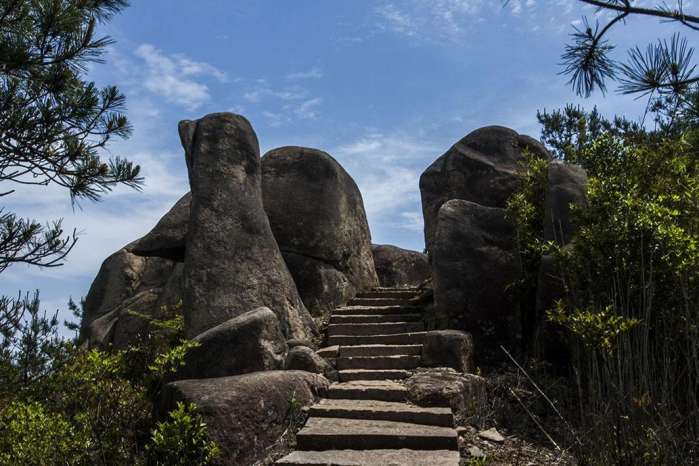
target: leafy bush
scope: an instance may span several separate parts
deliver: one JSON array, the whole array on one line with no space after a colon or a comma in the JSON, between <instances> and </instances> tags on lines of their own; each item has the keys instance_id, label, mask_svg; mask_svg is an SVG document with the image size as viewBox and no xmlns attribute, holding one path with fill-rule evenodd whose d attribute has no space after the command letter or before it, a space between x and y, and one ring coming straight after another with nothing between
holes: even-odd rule
<instances>
[{"instance_id":1,"label":"leafy bush","mask_svg":"<svg viewBox=\"0 0 699 466\"><path fill-rule=\"evenodd\" d=\"M72 465L87 464L83 454L86 445L86 441L62 415L47 412L40 403L26 403L17 401L7 406L0 412L0 465L5 466L21 465L25 466L62 465Z\"/></svg>"},{"instance_id":2,"label":"leafy bush","mask_svg":"<svg viewBox=\"0 0 699 466\"><path fill-rule=\"evenodd\" d=\"M534 339L535 328L541 319L536 313L536 290L541 256L548 250L549 246L544 240L543 234L544 224L544 201L548 172L548 161L525 151L525 160L518 166L518 190L508 199L506 211L508 219L512 220L516 228L516 242L519 255L520 277L518 281L512 284L519 307L525 347Z\"/></svg>"},{"instance_id":3,"label":"leafy bush","mask_svg":"<svg viewBox=\"0 0 699 466\"><path fill-rule=\"evenodd\" d=\"M688 464L699 455L699 273L699 133L694 129L672 138L660 133L646 133L638 128L623 127L622 120L612 123L600 120L599 116L567 110L543 115L544 135L559 157L581 163L588 171L587 206L572 208L578 230L568 246L543 245L537 235L536 204L531 194L538 189L535 178L525 177L518 193L511 199L509 209L519 228L520 252L530 275L536 273L536 254L551 251L558 261L558 272L567 294L548 314L550 320L567 328L578 397L577 425L584 440L579 451L580 459L589 464Z\"/></svg>"},{"instance_id":4,"label":"leafy bush","mask_svg":"<svg viewBox=\"0 0 699 466\"><path fill-rule=\"evenodd\" d=\"M216 444L208 440L206 425L197 413L195 404L188 404L177 402L177 408L169 413L169 420L158 423L157 427L152 431L150 442L146 447L147 455L147 464L153 466L201 466L208 465L220 453Z\"/></svg>"},{"instance_id":5,"label":"leafy bush","mask_svg":"<svg viewBox=\"0 0 699 466\"><path fill-rule=\"evenodd\" d=\"M39 300L36 296L27 302L27 318L8 323L0 318L0 368L4 377L0 382L0 464L55 465L142 465L152 457L145 454L157 446L146 448L156 438L154 432L159 432L157 441L169 445L182 444L178 456L186 459L185 463L160 462L155 464L205 464L215 451L215 445L206 440L206 427L192 407L179 408L168 423L160 424L154 431L153 406L164 377L173 372L182 364L187 351L195 344L183 338L183 321L178 309L168 310L166 320L149 319L151 329L138 346L123 351L85 350L57 337L57 319L39 313ZM197 458L205 458L198 462L192 462Z\"/></svg>"}]
</instances>

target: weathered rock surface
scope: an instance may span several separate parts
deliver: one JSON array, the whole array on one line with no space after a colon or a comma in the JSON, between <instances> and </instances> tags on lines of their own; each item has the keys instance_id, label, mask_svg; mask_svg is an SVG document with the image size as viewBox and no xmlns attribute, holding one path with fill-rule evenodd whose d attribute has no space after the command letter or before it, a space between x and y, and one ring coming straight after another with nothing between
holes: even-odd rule
<instances>
[{"instance_id":1,"label":"weathered rock surface","mask_svg":"<svg viewBox=\"0 0 699 466\"><path fill-rule=\"evenodd\" d=\"M130 245L113 254L104 261L86 297L84 317L81 323L81 339L92 346L111 345L123 349L136 342L141 334L147 330L149 324L143 319L130 313L137 312L158 318L161 306L174 306L181 297L181 265L171 259L154 256L146 257L133 254Z\"/></svg>"},{"instance_id":2,"label":"weathered rock surface","mask_svg":"<svg viewBox=\"0 0 699 466\"><path fill-rule=\"evenodd\" d=\"M206 422L210 438L218 444L221 454L215 463L219 465L250 465L265 458L268 454L267 449L277 441L289 424L289 416L293 414L289 408L291 398L295 399L302 407L312 405L327 390L328 382L323 376L301 371L268 371L221 378L176 381L164 386L160 409L162 414L175 407L177 401L194 402Z\"/></svg>"},{"instance_id":3,"label":"weathered rock surface","mask_svg":"<svg viewBox=\"0 0 699 466\"><path fill-rule=\"evenodd\" d=\"M464 200L450 200L441 207L437 229L434 238L432 256L433 280L436 319L440 328L463 329L472 333L480 344L477 350L480 355L482 346L501 341L513 341L519 336L519 317L510 288L519 275L518 256L516 252L514 226L506 219L504 209L488 207Z\"/></svg>"},{"instance_id":4,"label":"weathered rock surface","mask_svg":"<svg viewBox=\"0 0 699 466\"><path fill-rule=\"evenodd\" d=\"M550 155L541 143L527 136L521 135L510 129L497 126L489 126L473 131L458 142L426 169L421 176L420 183L425 229L425 241L428 251L432 251L433 238L437 228L439 210L444 203L452 199L461 199L474 202L487 207L505 208L508 197L516 190L517 179L515 175L518 163L524 160L524 151L530 151L532 154L549 159Z\"/></svg>"},{"instance_id":5,"label":"weathered rock surface","mask_svg":"<svg viewBox=\"0 0 699 466\"><path fill-rule=\"evenodd\" d=\"M289 350L284 365L285 370L300 370L324 375L328 380L335 381L339 380L338 373L326 360L310 348L305 346L297 346Z\"/></svg>"},{"instance_id":6,"label":"weathered rock surface","mask_svg":"<svg viewBox=\"0 0 699 466\"><path fill-rule=\"evenodd\" d=\"M378 285L371 249L371 239L361 194L356 184L346 171L327 153L314 149L298 147L282 147L268 152L262 159L262 180L264 204L272 229L304 302L313 312L328 311L350 298L358 291L369 289Z\"/></svg>"},{"instance_id":7,"label":"weathered rock surface","mask_svg":"<svg viewBox=\"0 0 699 466\"><path fill-rule=\"evenodd\" d=\"M182 121L179 126L180 136L185 152L192 195L191 207L184 262L184 309L187 335L193 337L221 323L259 306L267 306L277 314L284 334L289 338L310 338L315 332L315 326L302 302L277 245L262 204L259 147L255 132L244 117L228 113L210 114L197 121Z\"/></svg>"},{"instance_id":8,"label":"weathered rock surface","mask_svg":"<svg viewBox=\"0 0 699 466\"><path fill-rule=\"evenodd\" d=\"M299 466L297 465L312 466L353 466L370 465L393 466L423 466L427 465L454 466L459 465L459 452L447 450L416 450L402 449L396 450L372 449L370 450L338 450L316 451L296 451L281 460L276 464Z\"/></svg>"},{"instance_id":9,"label":"weathered rock surface","mask_svg":"<svg viewBox=\"0 0 699 466\"><path fill-rule=\"evenodd\" d=\"M456 330L438 330L426 332L423 343L421 358L421 365L427 367L449 367L463 373L469 373L473 371L474 367L473 360L474 346L472 336L468 333Z\"/></svg>"},{"instance_id":10,"label":"weathered rock surface","mask_svg":"<svg viewBox=\"0 0 699 466\"><path fill-rule=\"evenodd\" d=\"M419 252L404 249L390 245L372 245L372 250L374 262L380 285L384 287L395 287L418 286L430 278L430 267L428 261L427 255Z\"/></svg>"},{"instance_id":11,"label":"weathered rock surface","mask_svg":"<svg viewBox=\"0 0 699 466\"><path fill-rule=\"evenodd\" d=\"M571 218L571 205L584 206L586 202L587 176L586 171L580 166L556 161L549 164L548 171L548 180L544 208L544 240L554 240L562 245L568 244L576 230Z\"/></svg>"},{"instance_id":12,"label":"weathered rock surface","mask_svg":"<svg viewBox=\"0 0 699 466\"><path fill-rule=\"evenodd\" d=\"M457 419L464 419L474 414L486 401L486 379L473 374L461 374L450 368L431 368L429 369L418 369L405 383L408 393L408 400L420 406L451 407Z\"/></svg>"},{"instance_id":13,"label":"weathered rock surface","mask_svg":"<svg viewBox=\"0 0 699 466\"><path fill-rule=\"evenodd\" d=\"M489 429L478 432L478 436L483 439L498 443L504 443L505 439L498 431L495 427Z\"/></svg>"},{"instance_id":14,"label":"weathered rock surface","mask_svg":"<svg viewBox=\"0 0 699 466\"><path fill-rule=\"evenodd\" d=\"M191 204L191 193L187 193L175 203L175 204L158 222L152 230L143 237L131 243L128 247L133 253L142 256L155 256L167 258L180 262L184 261L184 256L186 237L188 228Z\"/></svg>"},{"instance_id":15,"label":"weathered rock surface","mask_svg":"<svg viewBox=\"0 0 699 466\"><path fill-rule=\"evenodd\" d=\"M287 346L284 336L280 330L278 317L267 307L261 307L240 315L214 327L198 335L193 339L201 345L192 349L187 354L184 365L178 373L176 379L212 378L243 374L251 372L283 369Z\"/></svg>"}]
</instances>

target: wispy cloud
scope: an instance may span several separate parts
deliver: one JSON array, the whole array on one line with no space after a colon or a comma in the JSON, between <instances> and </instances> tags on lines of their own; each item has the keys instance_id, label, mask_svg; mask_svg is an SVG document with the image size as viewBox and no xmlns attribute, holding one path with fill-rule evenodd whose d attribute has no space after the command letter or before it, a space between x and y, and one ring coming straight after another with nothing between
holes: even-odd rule
<instances>
[{"instance_id":1,"label":"wispy cloud","mask_svg":"<svg viewBox=\"0 0 699 466\"><path fill-rule=\"evenodd\" d=\"M474 30L474 25L486 21L495 21L497 15L509 14L519 22L525 21L528 29L538 29L542 20L542 11L541 4L545 3L551 13L544 13L543 18L551 18L556 29L560 28L561 21L565 24L569 21L573 9L571 0L510 0L506 3L492 0L405 0L400 2L394 1L387 1L376 7L375 14L378 29L416 39L445 44L450 46L459 43L463 43L469 32ZM568 17L567 21L561 20Z\"/></svg>"},{"instance_id":2,"label":"wispy cloud","mask_svg":"<svg viewBox=\"0 0 699 466\"><path fill-rule=\"evenodd\" d=\"M318 108L322 102L322 98L317 97L302 101L295 110L295 114L301 119L313 119L317 118L318 114Z\"/></svg>"},{"instance_id":3,"label":"wispy cloud","mask_svg":"<svg viewBox=\"0 0 699 466\"><path fill-rule=\"evenodd\" d=\"M319 67L314 67L310 69L305 71L293 72L287 74L286 79L294 81L295 80L319 79L324 76L323 72Z\"/></svg>"},{"instance_id":4,"label":"wispy cloud","mask_svg":"<svg viewBox=\"0 0 699 466\"><path fill-rule=\"evenodd\" d=\"M440 154L440 150L435 144L421 140L404 132L381 133L371 132L330 150L331 152L354 177L362 193L368 218L372 227L385 224L415 225L415 219L400 214L400 212L414 212L419 210L420 197L419 188L419 177L424 167Z\"/></svg>"},{"instance_id":5,"label":"wispy cloud","mask_svg":"<svg viewBox=\"0 0 699 466\"><path fill-rule=\"evenodd\" d=\"M272 85L265 79L257 79L253 88L243 93L242 97L249 104L261 106L265 109L261 112L268 125L275 127L285 126L296 120L311 120L317 118L320 114L320 107L323 101L321 97L314 96L305 88L298 85L293 85L276 87Z\"/></svg>"},{"instance_id":6,"label":"wispy cloud","mask_svg":"<svg viewBox=\"0 0 699 466\"><path fill-rule=\"evenodd\" d=\"M145 66L144 77L142 84L147 90L164 98L169 102L181 105L189 109L195 109L210 99L210 91L206 83L196 78L212 78L220 82L226 82L226 75L216 67L210 64L193 60L183 55L177 54L169 55L150 44L142 44L135 50L135 55L143 61Z\"/></svg>"},{"instance_id":7,"label":"wispy cloud","mask_svg":"<svg viewBox=\"0 0 699 466\"><path fill-rule=\"evenodd\" d=\"M417 21L408 13L400 9L392 3L388 3L377 7L376 12L381 21L379 26L400 34L408 36L414 36L417 32L418 28Z\"/></svg>"},{"instance_id":8,"label":"wispy cloud","mask_svg":"<svg viewBox=\"0 0 699 466\"><path fill-rule=\"evenodd\" d=\"M424 228L424 220L422 212L418 211L407 211L402 213L401 211L400 216L403 221L398 226L406 230L418 232L423 232Z\"/></svg>"}]
</instances>

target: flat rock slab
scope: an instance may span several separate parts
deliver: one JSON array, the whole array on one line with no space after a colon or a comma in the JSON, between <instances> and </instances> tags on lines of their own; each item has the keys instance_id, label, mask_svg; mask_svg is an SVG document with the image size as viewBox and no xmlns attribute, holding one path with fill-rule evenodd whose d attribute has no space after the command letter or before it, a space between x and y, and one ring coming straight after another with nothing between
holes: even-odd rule
<instances>
[{"instance_id":1,"label":"flat rock slab","mask_svg":"<svg viewBox=\"0 0 699 466\"><path fill-rule=\"evenodd\" d=\"M390 381L383 381L363 380L343 383L335 383L330 386L327 394L327 398L338 399L367 400L394 401L400 402L405 400L407 396L407 389L401 384Z\"/></svg>"},{"instance_id":2,"label":"flat rock slab","mask_svg":"<svg viewBox=\"0 0 699 466\"><path fill-rule=\"evenodd\" d=\"M421 425L410 423L374 420L365 420L311 417L301 431L297 435L297 445L300 450L365 449L398 449L405 448L419 450L457 450L457 434L453 428Z\"/></svg>"},{"instance_id":3,"label":"flat rock slab","mask_svg":"<svg viewBox=\"0 0 699 466\"><path fill-rule=\"evenodd\" d=\"M334 346L330 346L319 349L316 352L318 355L324 358L335 358L339 355L339 351L340 349L339 345L332 345Z\"/></svg>"},{"instance_id":4,"label":"flat rock slab","mask_svg":"<svg viewBox=\"0 0 699 466\"><path fill-rule=\"evenodd\" d=\"M365 306L361 305L355 306L346 306L338 307L333 311L333 315L381 315L407 313L416 313L420 312L420 309L414 306L404 305L380 306L372 305Z\"/></svg>"},{"instance_id":5,"label":"flat rock slab","mask_svg":"<svg viewBox=\"0 0 699 466\"><path fill-rule=\"evenodd\" d=\"M419 295L419 291L407 290L389 290L374 291L359 293L357 294L356 298L397 298L410 299Z\"/></svg>"},{"instance_id":6,"label":"flat rock slab","mask_svg":"<svg viewBox=\"0 0 699 466\"><path fill-rule=\"evenodd\" d=\"M492 441L497 443L501 443L505 441L505 439L494 427L489 429L478 432L478 436L483 439Z\"/></svg>"},{"instance_id":7,"label":"flat rock slab","mask_svg":"<svg viewBox=\"0 0 699 466\"><path fill-rule=\"evenodd\" d=\"M422 345L390 345L375 344L371 345L357 345L339 346L339 355L342 357L369 356L381 356L404 355L421 355L422 351Z\"/></svg>"},{"instance_id":8,"label":"flat rock slab","mask_svg":"<svg viewBox=\"0 0 699 466\"><path fill-rule=\"evenodd\" d=\"M401 314L353 314L349 315L341 314L332 314L330 322L331 324L340 323L375 323L398 322L414 322L422 320L422 314L413 314L403 313Z\"/></svg>"},{"instance_id":9,"label":"flat rock slab","mask_svg":"<svg viewBox=\"0 0 699 466\"><path fill-rule=\"evenodd\" d=\"M277 464L289 466L423 466L427 465L434 466L459 466L459 453L455 451L444 450L422 451L401 449L399 450L367 450L363 451L349 450L307 451L296 451L278 461Z\"/></svg>"},{"instance_id":10,"label":"flat rock slab","mask_svg":"<svg viewBox=\"0 0 699 466\"><path fill-rule=\"evenodd\" d=\"M328 345L340 345L342 346L353 345L385 344L387 345L422 344L425 338L426 332L408 332L404 333L377 335L332 335L328 337Z\"/></svg>"},{"instance_id":11,"label":"flat rock slab","mask_svg":"<svg viewBox=\"0 0 699 466\"><path fill-rule=\"evenodd\" d=\"M413 355L393 355L389 356L367 356L341 357L337 359L337 366L339 370L352 369L413 369L417 368L421 360L421 356Z\"/></svg>"},{"instance_id":12,"label":"flat rock slab","mask_svg":"<svg viewBox=\"0 0 699 466\"><path fill-rule=\"evenodd\" d=\"M339 400L325 399L310 408L310 415L316 417L376 420L400 422L447 427L453 427L453 415L450 408L424 408L405 403L389 402L373 400Z\"/></svg>"},{"instance_id":13,"label":"flat rock slab","mask_svg":"<svg viewBox=\"0 0 699 466\"><path fill-rule=\"evenodd\" d=\"M354 298L347 303L350 305L385 305L383 306L392 305L404 305L409 303L410 298Z\"/></svg>"},{"instance_id":14,"label":"flat rock slab","mask_svg":"<svg viewBox=\"0 0 699 466\"><path fill-rule=\"evenodd\" d=\"M423 322L391 322L389 323L354 323L332 324L328 325L327 330L330 337L337 335L355 335L359 336L397 334L401 333L418 332L425 330Z\"/></svg>"},{"instance_id":15,"label":"flat rock slab","mask_svg":"<svg viewBox=\"0 0 699 466\"><path fill-rule=\"evenodd\" d=\"M348 370L342 370L338 371L340 381L343 382L357 381L396 380L408 379L412 375L411 371L399 369L350 369Z\"/></svg>"}]
</instances>

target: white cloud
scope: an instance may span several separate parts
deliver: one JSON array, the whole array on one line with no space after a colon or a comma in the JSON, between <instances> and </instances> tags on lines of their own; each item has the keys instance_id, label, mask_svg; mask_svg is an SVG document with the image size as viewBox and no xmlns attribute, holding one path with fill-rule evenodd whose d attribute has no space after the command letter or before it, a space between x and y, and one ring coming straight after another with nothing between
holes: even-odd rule
<instances>
[{"instance_id":1,"label":"white cloud","mask_svg":"<svg viewBox=\"0 0 699 466\"><path fill-rule=\"evenodd\" d=\"M398 215L399 219L394 219L398 213L404 211L414 211L420 200L419 185L419 177L423 169L441 153L439 148L434 144L420 140L403 132L395 132L388 134L372 132L347 143L332 149L331 152L353 177L361 190L370 224L375 225L389 221L405 224L408 217Z\"/></svg>"},{"instance_id":2,"label":"white cloud","mask_svg":"<svg viewBox=\"0 0 699 466\"><path fill-rule=\"evenodd\" d=\"M406 230L423 233L424 229L424 224L423 213L419 211L409 211L400 213L400 216L404 221L398 226Z\"/></svg>"},{"instance_id":3,"label":"white cloud","mask_svg":"<svg viewBox=\"0 0 699 466\"><path fill-rule=\"evenodd\" d=\"M291 118L287 114L280 112L263 111L262 114L265 118L269 126L274 127L280 127L285 125L291 122Z\"/></svg>"},{"instance_id":4,"label":"white cloud","mask_svg":"<svg viewBox=\"0 0 699 466\"><path fill-rule=\"evenodd\" d=\"M469 32L474 30L473 25L488 21L507 21L508 14L514 21L510 24L503 22L502 26L513 27L523 25L530 31L534 28L539 28L542 21L542 3L545 3L546 11L551 11L551 29L558 32L560 25L572 20L571 14L586 10L571 0L509 0L506 4L499 0L405 0L400 2L394 1L387 1L378 6L374 12L377 22L377 26L380 31L388 31L411 38L449 45L469 43L465 40Z\"/></svg>"},{"instance_id":5,"label":"white cloud","mask_svg":"<svg viewBox=\"0 0 699 466\"><path fill-rule=\"evenodd\" d=\"M317 118L320 114L319 108L324 100L320 97L311 96L308 90L297 85L289 86L284 86L277 88L269 84L266 79L258 79L254 88L242 94L244 100L251 104L266 106L262 113L268 124L273 127L280 127L291 123L296 120L309 120Z\"/></svg>"},{"instance_id":6,"label":"white cloud","mask_svg":"<svg viewBox=\"0 0 699 466\"><path fill-rule=\"evenodd\" d=\"M318 114L317 108L322 102L322 98L318 97L309 99L301 103L295 110L295 114L301 119L313 119L317 118Z\"/></svg>"},{"instance_id":7,"label":"white cloud","mask_svg":"<svg viewBox=\"0 0 699 466\"><path fill-rule=\"evenodd\" d=\"M287 74L286 79L291 80L319 79L323 77L323 73L321 69L317 67L314 67L306 71L294 72Z\"/></svg>"},{"instance_id":8,"label":"white cloud","mask_svg":"<svg viewBox=\"0 0 699 466\"><path fill-rule=\"evenodd\" d=\"M402 11L392 3L390 3L379 6L376 11L379 16L383 21L380 25L394 32L409 36L414 36L417 31L417 25L410 15Z\"/></svg>"},{"instance_id":9,"label":"white cloud","mask_svg":"<svg viewBox=\"0 0 699 466\"><path fill-rule=\"evenodd\" d=\"M135 55L145 62L145 74L142 84L146 89L160 96L173 103L182 105L189 109L195 109L211 98L208 85L194 78L212 78L221 82L226 82L226 75L214 66L207 63L195 61L185 56L176 54L169 55L149 44L142 44L135 50Z\"/></svg>"}]
</instances>

